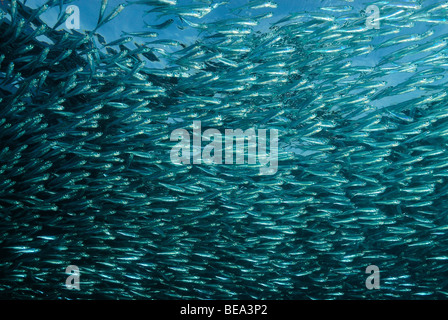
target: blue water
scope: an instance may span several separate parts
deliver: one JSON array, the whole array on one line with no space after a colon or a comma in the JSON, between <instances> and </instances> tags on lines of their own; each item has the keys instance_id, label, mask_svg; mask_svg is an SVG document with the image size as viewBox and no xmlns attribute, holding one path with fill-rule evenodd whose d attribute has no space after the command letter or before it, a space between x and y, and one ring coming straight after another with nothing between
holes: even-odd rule
<instances>
[{"instance_id":1,"label":"blue water","mask_svg":"<svg viewBox=\"0 0 448 320\"><path fill-rule=\"evenodd\" d=\"M228 19L251 17L272 11L273 17L262 20L240 44L220 44L213 28L201 32L172 13L159 18L156 13L144 14L153 6L129 5L114 19L96 30L109 43L125 36L123 32L151 31L144 24L158 25L171 17L175 22L152 38L134 37L125 50L133 50L151 40L177 40L181 47L159 45L158 62L130 55L118 46L109 46L109 52L94 35L85 46L73 44L96 28L101 2L80 0L62 4L62 13L70 4L79 7L80 29L71 32L63 22L54 32L24 41L34 27L28 25L16 35L7 27L12 23L10 13L2 22L0 90L0 227L0 297L22 299L367 299L445 299L448 293L446 286L447 171L446 70L446 23L420 21L408 26L416 17L413 12L398 19L384 19L379 29L361 33L344 31L344 14L363 21L369 1L276 1L278 8L234 11L247 1L229 1L201 19L188 18L191 22L209 25ZM174 164L169 154L174 142L168 138L177 128L192 132L192 121L202 121L204 129L262 129L279 131L279 164L274 175L259 175L259 165L237 165ZM330 32L299 24L288 29L275 29L271 25L292 13L316 13L333 15L320 9L334 6L353 6L348 13L334 13L334 31ZM211 55L222 53L231 63L216 63L220 58L209 58L204 65L193 63L202 56L178 59L196 45ZM66 269L70 264L80 268L80 290L66 288ZM366 288L366 267L377 266L381 275L378 289ZM62 14L58 4L39 16L50 28ZM384 46L390 38L431 34L423 39ZM440 2L427 0L420 10L424 19L443 19L443 14L426 13L424 9ZM59 63L54 60L70 47L76 53ZM64 46L58 47L53 39L62 34L70 35ZM372 52L358 55L349 50L370 45ZM227 53L239 46L250 49L248 55ZM124 1L109 0L105 15ZM46 1L26 1L26 5L35 10ZM37 47L28 53L18 54L29 42ZM178 1L179 6L206 1ZM8 13L11 5L5 1L0 7ZM412 45L416 48L399 56L400 51ZM403 0L392 5L408 5L415 2ZM260 46L279 35L278 42ZM284 48L294 48L294 53L282 54ZM324 52L344 46L340 53ZM48 56L38 60L47 47ZM138 66L139 77L131 76ZM306 85L293 87L305 79ZM434 42L442 47L429 48Z\"/></svg>"}]
</instances>

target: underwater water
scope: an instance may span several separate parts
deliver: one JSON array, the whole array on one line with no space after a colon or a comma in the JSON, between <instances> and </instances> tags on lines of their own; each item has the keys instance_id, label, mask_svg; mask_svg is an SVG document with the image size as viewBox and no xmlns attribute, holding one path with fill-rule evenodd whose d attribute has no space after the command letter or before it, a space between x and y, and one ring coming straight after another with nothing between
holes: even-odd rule
<instances>
[{"instance_id":1,"label":"underwater water","mask_svg":"<svg viewBox=\"0 0 448 320\"><path fill-rule=\"evenodd\" d=\"M445 72L448 66L448 4L444 1L377 1L209 0L1 1L0 10L0 299L445 299L448 294L448 216L448 106ZM68 289L68 266L79 269L78 288ZM233 133L239 128L243 132L233 145ZM373 265L377 273L366 272Z\"/></svg>"}]
</instances>

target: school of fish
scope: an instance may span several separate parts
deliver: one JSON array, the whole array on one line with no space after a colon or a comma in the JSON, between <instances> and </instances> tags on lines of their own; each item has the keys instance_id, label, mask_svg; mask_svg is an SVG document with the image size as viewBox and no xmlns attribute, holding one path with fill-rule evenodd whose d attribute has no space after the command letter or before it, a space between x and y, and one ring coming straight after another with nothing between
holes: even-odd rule
<instances>
[{"instance_id":1,"label":"school of fish","mask_svg":"<svg viewBox=\"0 0 448 320\"><path fill-rule=\"evenodd\" d=\"M34 9L24 1L9 0L0 9L0 297L18 299L446 299L448 295L448 183L448 97L444 79L448 64L448 35L443 32L448 22L448 2L402 1L371 1L380 11L379 29L367 26L368 12L355 8L355 2L341 0L312 12L294 12L280 17L275 15L278 5L272 0L219 1L134 0L113 7L107 0L98 1L98 24L94 30L65 30L62 25L70 15L63 10L71 1L51 0ZM180 127L191 131L193 121L200 121L204 129L277 129L279 133L278 172L274 175L259 175L259 165L175 165L170 161L171 133ZM107 39L99 33L117 16L136 6L144 6L146 19L146 30L126 30L119 39ZM198 33L198 40L189 43L180 38L162 39L158 33L175 25L179 33L190 31ZM65 269L71 264L80 268L80 290L67 290ZM366 289L367 266L376 264L380 271L380 289ZM61 8L57 24L48 26L39 16L51 8ZM223 19L210 13L227 8L228 13ZM426 26L424 32L410 32L418 25Z\"/></svg>"}]
</instances>

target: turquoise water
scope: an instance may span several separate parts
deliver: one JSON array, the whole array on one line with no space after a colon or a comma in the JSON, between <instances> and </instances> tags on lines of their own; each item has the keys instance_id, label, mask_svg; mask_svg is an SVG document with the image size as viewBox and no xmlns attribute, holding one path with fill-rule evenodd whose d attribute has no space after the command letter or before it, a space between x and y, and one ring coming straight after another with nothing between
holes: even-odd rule
<instances>
[{"instance_id":1,"label":"turquoise water","mask_svg":"<svg viewBox=\"0 0 448 320\"><path fill-rule=\"evenodd\" d=\"M447 192L446 180L448 175L446 88L447 49L446 19L448 8L443 2L337 1L177 1L157 0L136 2L112 1L5 1L1 4L0 81L0 228L0 297L20 299L446 299ZM226 148L227 130L253 132L253 143L242 149L242 163L238 162L238 146ZM79 289L67 289L67 266L76 266L80 272ZM369 289L367 267L378 266L374 289ZM77 7L76 16L63 15L70 4ZM364 11L373 4L379 11Z\"/></svg>"}]
</instances>

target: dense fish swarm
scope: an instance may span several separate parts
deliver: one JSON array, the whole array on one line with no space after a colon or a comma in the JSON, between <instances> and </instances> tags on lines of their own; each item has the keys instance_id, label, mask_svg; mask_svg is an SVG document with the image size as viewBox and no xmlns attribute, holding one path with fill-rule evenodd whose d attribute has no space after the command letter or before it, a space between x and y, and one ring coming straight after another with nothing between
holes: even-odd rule
<instances>
[{"instance_id":1,"label":"dense fish swarm","mask_svg":"<svg viewBox=\"0 0 448 320\"><path fill-rule=\"evenodd\" d=\"M380 29L367 27L368 12L359 12L349 0L311 12L299 12L274 19L275 2L255 0L229 7L229 18L210 20L209 13L231 4L203 0L181 5L174 0L133 1L114 8L98 1L98 29L131 7L142 5L160 19L148 21L148 30L124 33L122 38L108 43L97 31L61 30L66 17L63 10L56 25L47 25L38 17L49 8L64 6L71 1L51 0L36 9L14 0L3 3L0 24L0 257L0 298L91 299L162 299L185 298L216 299L270 299L447 298L447 282L448 138L448 98L443 80L448 63L447 38L442 31L448 15L448 4L434 3L376 1L381 14ZM181 127L191 132L193 120L202 121L202 129L277 129L279 133L279 165L276 175L259 175L259 165L174 165L170 159L170 132ZM197 31L201 39L193 43L157 37L159 31L175 25L178 31ZM365 269L374 264L381 270L380 290L367 290ZM65 268L71 264L80 268L80 290L67 290ZM427 26L424 32L410 32L417 25ZM157 61L165 67L153 67Z\"/></svg>"}]
</instances>

